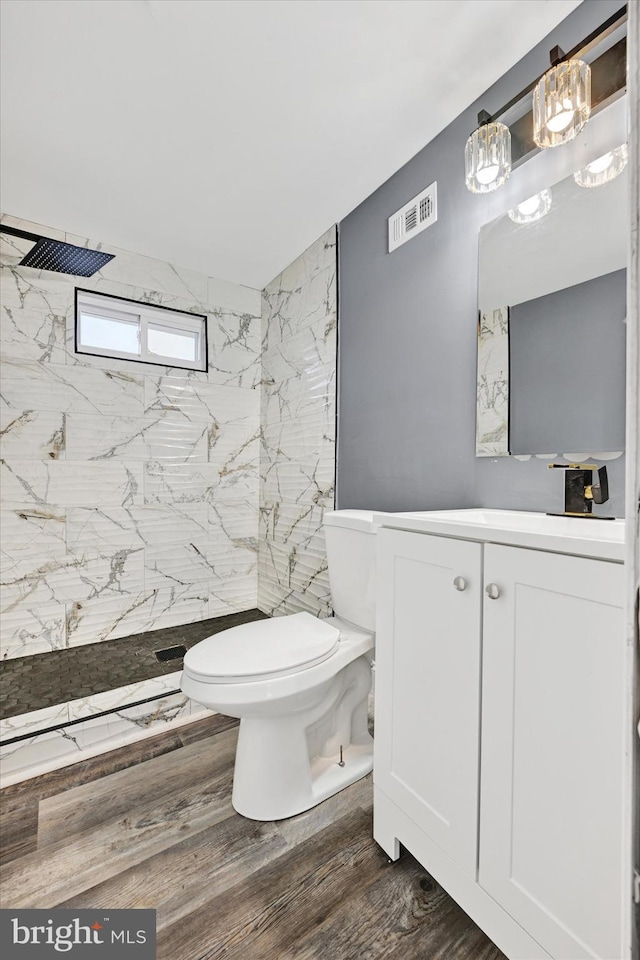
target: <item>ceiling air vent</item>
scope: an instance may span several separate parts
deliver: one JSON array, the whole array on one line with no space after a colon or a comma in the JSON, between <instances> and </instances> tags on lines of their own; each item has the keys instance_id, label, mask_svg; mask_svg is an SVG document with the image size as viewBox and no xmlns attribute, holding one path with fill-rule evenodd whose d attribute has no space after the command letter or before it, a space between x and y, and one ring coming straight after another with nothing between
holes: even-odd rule
<instances>
[{"instance_id":1,"label":"ceiling air vent","mask_svg":"<svg viewBox=\"0 0 640 960\"><path fill-rule=\"evenodd\" d=\"M437 220L437 184L435 181L388 219L388 251L392 251L425 229Z\"/></svg>"}]
</instances>

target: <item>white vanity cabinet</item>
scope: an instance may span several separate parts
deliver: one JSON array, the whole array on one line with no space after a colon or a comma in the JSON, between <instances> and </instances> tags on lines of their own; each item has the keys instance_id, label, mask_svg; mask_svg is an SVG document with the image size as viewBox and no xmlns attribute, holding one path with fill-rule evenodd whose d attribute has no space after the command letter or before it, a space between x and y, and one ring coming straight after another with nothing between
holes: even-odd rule
<instances>
[{"instance_id":1,"label":"white vanity cabinet","mask_svg":"<svg viewBox=\"0 0 640 960\"><path fill-rule=\"evenodd\" d=\"M630 950L625 929L627 886L624 868L624 690L623 565L612 561L396 529L378 531L379 586L376 649L376 686L374 836L394 860L402 842L511 958L627 960Z\"/></svg>"},{"instance_id":2,"label":"white vanity cabinet","mask_svg":"<svg viewBox=\"0 0 640 960\"><path fill-rule=\"evenodd\" d=\"M378 578L381 586L377 601L376 682L376 718L374 744L375 782L416 821L469 876L476 878L477 860L480 704L481 600L481 544L383 529L378 531Z\"/></svg>"}]
</instances>

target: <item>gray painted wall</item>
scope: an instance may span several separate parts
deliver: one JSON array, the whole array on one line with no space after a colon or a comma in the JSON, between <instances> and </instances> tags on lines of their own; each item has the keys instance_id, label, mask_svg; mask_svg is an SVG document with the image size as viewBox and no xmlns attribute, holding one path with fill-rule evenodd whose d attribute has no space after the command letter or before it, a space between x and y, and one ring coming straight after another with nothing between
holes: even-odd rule
<instances>
[{"instance_id":1,"label":"gray painted wall","mask_svg":"<svg viewBox=\"0 0 640 960\"><path fill-rule=\"evenodd\" d=\"M513 306L509 313L509 448L513 454L582 452L583 457L599 452L623 450L625 440L625 377L619 375L625 368L626 270L619 270Z\"/></svg>"},{"instance_id":2,"label":"gray painted wall","mask_svg":"<svg viewBox=\"0 0 640 960\"><path fill-rule=\"evenodd\" d=\"M480 109L496 110L548 67L549 48L557 44L568 50L622 5L608 0L586 0L570 17L339 225L339 379L337 473L337 506L393 510L430 509L477 506L544 511L562 509L562 479L541 460L475 458L475 405L478 239L479 227L503 212L507 188L482 197L472 195L464 185L464 145ZM438 182L438 223L391 254L387 254L387 218L433 180ZM608 463L611 497L607 512L620 516L624 514L624 457ZM519 173L532 164L531 160L511 176L516 190Z\"/></svg>"}]
</instances>

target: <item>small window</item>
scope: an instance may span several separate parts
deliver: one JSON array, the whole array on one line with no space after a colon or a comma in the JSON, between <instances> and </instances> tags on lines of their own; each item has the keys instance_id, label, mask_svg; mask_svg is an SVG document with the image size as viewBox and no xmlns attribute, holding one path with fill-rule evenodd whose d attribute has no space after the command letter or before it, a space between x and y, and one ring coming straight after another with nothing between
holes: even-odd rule
<instances>
[{"instance_id":1,"label":"small window","mask_svg":"<svg viewBox=\"0 0 640 960\"><path fill-rule=\"evenodd\" d=\"M76 317L75 348L77 353L207 371L207 339L206 316L159 307L76 288Z\"/></svg>"}]
</instances>

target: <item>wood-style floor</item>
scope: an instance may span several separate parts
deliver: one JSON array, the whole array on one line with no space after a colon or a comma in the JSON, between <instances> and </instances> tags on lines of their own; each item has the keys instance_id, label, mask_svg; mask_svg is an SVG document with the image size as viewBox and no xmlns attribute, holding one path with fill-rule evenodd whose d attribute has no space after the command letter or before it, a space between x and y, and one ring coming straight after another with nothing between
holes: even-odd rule
<instances>
[{"instance_id":1,"label":"wood-style floor","mask_svg":"<svg viewBox=\"0 0 640 960\"><path fill-rule=\"evenodd\" d=\"M236 815L230 803L237 722L219 715L2 790L2 858L1 907L150 908L157 909L158 960L446 960L505 960L500 951L407 852L393 865L372 838L372 790L370 776L308 812L285 821L260 823Z\"/></svg>"}]
</instances>

